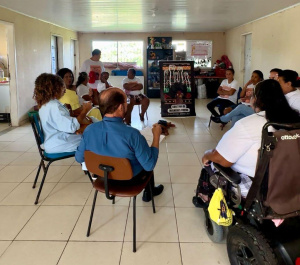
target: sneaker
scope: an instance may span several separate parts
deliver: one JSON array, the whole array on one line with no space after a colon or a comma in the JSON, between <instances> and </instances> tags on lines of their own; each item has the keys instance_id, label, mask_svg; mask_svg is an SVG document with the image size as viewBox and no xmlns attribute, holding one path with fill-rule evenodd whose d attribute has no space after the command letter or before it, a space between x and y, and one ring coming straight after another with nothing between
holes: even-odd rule
<instances>
[{"instance_id":1,"label":"sneaker","mask_svg":"<svg viewBox=\"0 0 300 265\"><path fill-rule=\"evenodd\" d=\"M195 207L200 208L207 209L209 204L208 202L205 202L199 197L194 196L192 201Z\"/></svg>"},{"instance_id":2,"label":"sneaker","mask_svg":"<svg viewBox=\"0 0 300 265\"><path fill-rule=\"evenodd\" d=\"M215 116L211 117L211 120L215 122L216 123L220 123L224 125L228 124L223 122L222 122L220 118L221 117L213 117Z\"/></svg>"},{"instance_id":3,"label":"sneaker","mask_svg":"<svg viewBox=\"0 0 300 265\"><path fill-rule=\"evenodd\" d=\"M154 186L153 195L153 196L157 196L161 194L163 192L164 188L164 186L163 185L159 185L155 187ZM151 196L150 192L149 192L145 190L143 194L142 200L145 202L147 202L151 201Z\"/></svg>"}]
</instances>

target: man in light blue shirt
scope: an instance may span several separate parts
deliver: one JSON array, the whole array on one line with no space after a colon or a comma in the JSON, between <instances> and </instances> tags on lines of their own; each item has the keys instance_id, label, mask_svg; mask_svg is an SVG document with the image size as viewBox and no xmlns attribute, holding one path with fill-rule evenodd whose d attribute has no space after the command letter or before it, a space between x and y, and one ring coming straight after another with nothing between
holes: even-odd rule
<instances>
[{"instance_id":1,"label":"man in light blue shirt","mask_svg":"<svg viewBox=\"0 0 300 265\"><path fill-rule=\"evenodd\" d=\"M75 155L76 161L80 163L84 162L84 151L87 150L91 151L97 154L115 157L126 158L130 161L134 175L137 179L142 171L152 171L154 168L157 162L159 150L159 139L162 131L159 124L154 124L152 129L153 135L153 141L150 148L146 140L137 129L131 127L124 124L123 122L127 109L127 98L125 93L118 88L109 88L109 89L102 91L100 95L100 107L103 112L104 117L102 121L91 125L87 127L83 135L81 142ZM153 195L156 196L162 193L164 186L160 185L153 189ZM151 201L149 190L145 190L143 197L143 201ZM154 179L152 182L154 188Z\"/></svg>"}]
</instances>

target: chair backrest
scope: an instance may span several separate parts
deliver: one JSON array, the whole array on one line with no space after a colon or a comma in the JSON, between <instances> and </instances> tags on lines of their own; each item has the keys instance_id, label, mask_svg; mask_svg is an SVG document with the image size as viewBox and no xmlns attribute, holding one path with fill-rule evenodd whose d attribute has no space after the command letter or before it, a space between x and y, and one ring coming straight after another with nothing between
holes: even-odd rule
<instances>
[{"instance_id":1,"label":"chair backrest","mask_svg":"<svg viewBox=\"0 0 300 265\"><path fill-rule=\"evenodd\" d=\"M239 89L237 93L237 99L236 103L237 105L240 98L240 96L242 89L240 86Z\"/></svg>"},{"instance_id":2,"label":"chair backrest","mask_svg":"<svg viewBox=\"0 0 300 265\"><path fill-rule=\"evenodd\" d=\"M291 216L300 215L300 129L300 124L284 124L268 123L264 125L262 136L262 141L260 154L254 179L246 199L245 208L248 210L255 199L263 203L264 206L270 209L262 209L263 215L271 215L272 211L274 216L282 215L282 218ZM268 132L268 127L275 126L282 129L272 133Z\"/></svg>"},{"instance_id":3,"label":"chair backrest","mask_svg":"<svg viewBox=\"0 0 300 265\"><path fill-rule=\"evenodd\" d=\"M39 151L41 156L43 155L43 151L41 148L41 144L45 143L44 142L44 135L42 129L38 112L34 111L30 112L28 112L29 119L32 127L35 138L37 145Z\"/></svg>"},{"instance_id":4,"label":"chair backrest","mask_svg":"<svg viewBox=\"0 0 300 265\"><path fill-rule=\"evenodd\" d=\"M120 180L130 180L133 176L133 172L129 160L125 158L119 158L100 155L94 153L90 151L85 151L84 156L87 169L92 173L102 177L104 177L104 171L99 168L102 165L109 166L114 168L114 170L108 173L108 177L109 179Z\"/></svg>"}]
</instances>

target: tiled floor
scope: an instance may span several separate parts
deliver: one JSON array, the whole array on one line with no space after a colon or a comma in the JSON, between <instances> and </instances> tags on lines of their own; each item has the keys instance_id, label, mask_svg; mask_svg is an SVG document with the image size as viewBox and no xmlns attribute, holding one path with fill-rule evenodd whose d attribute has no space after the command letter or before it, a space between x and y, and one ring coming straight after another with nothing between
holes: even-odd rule
<instances>
[{"instance_id":1,"label":"tiled floor","mask_svg":"<svg viewBox=\"0 0 300 265\"><path fill-rule=\"evenodd\" d=\"M174 265L218 264L222 265L229 264L226 251L226 245L211 243L204 230L204 213L192 204L192 200L202 165L201 158L205 150L213 148L224 133L217 124L212 124L210 129L207 128L209 115L206 106L207 100L196 100L196 109L197 117L167 119L176 124L176 128L170 130L170 134L161 144L158 164L155 169L156 182L166 185L163 194L155 198L157 209L156 215L152 213L151 203L144 203L139 195L137 199L137 253L132 253L132 208L130 199L116 199L116 204L112 205L101 193L98 197L90 238L85 237L94 193L91 184L74 159L54 163L50 168L38 205L33 204L38 189L31 189L39 161L39 157L30 124L10 130L3 125L0 129L4 133L0 135L0 265L93 265L97 264L112 265L116 264L127 265L169 264ZM160 119L160 105L158 100L152 100L148 112L149 120L144 123L149 126ZM133 113L133 126L141 130L142 125L138 119L137 107Z\"/></svg>"}]
</instances>

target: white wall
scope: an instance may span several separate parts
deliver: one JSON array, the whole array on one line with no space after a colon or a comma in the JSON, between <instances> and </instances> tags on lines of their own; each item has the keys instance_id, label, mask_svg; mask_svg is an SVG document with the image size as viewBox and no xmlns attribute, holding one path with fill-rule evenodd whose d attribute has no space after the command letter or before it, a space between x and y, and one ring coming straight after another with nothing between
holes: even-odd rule
<instances>
[{"instance_id":1,"label":"white wall","mask_svg":"<svg viewBox=\"0 0 300 265\"><path fill-rule=\"evenodd\" d=\"M252 70L261 70L264 74L265 79L269 77L269 71L273 68L292 69L300 73L300 56L299 58L300 28L299 18L300 10L300 5L298 5L278 13L238 27L230 30L226 32L226 52L230 60L232 61L236 71L235 77L242 85L243 81L243 58L243 48L242 35L246 33L252 33Z\"/></svg>"},{"instance_id":2,"label":"white wall","mask_svg":"<svg viewBox=\"0 0 300 265\"><path fill-rule=\"evenodd\" d=\"M15 117L12 121L14 126L18 125L27 118L27 113L35 104L32 98L35 80L38 75L44 72L51 73L51 57L50 40L51 34L58 35L63 38L63 61L64 67L71 67L70 48L70 39L77 39L77 33L73 31L69 30L29 17L20 14L0 7L0 22L11 22L14 26L14 32L16 59L16 72L17 80L16 84L12 85L10 89L12 95L16 95L17 106L14 106L15 108L13 115Z\"/></svg>"}]
</instances>

